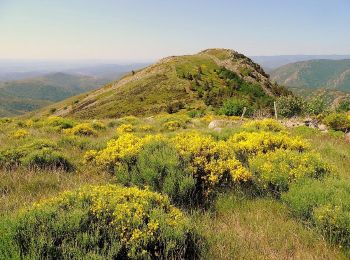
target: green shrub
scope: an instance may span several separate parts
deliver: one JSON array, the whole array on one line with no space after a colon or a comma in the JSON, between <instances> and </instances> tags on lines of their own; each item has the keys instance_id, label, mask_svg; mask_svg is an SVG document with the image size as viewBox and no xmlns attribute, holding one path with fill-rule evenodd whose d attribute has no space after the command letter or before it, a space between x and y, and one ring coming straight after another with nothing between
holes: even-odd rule
<instances>
[{"instance_id":1,"label":"green shrub","mask_svg":"<svg viewBox=\"0 0 350 260\"><path fill-rule=\"evenodd\" d=\"M200 242L198 234L190 226L189 219L179 210L170 204L169 200L160 194L145 190L140 190L136 188L128 188L111 185L105 186L88 186L72 192L66 192L54 198L45 200L20 213L14 220L14 227L12 233L14 244L23 258L28 259L155 259L195 259L200 257Z\"/></svg>"},{"instance_id":2,"label":"green shrub","mask_svg":"<svg viewBox=\"0 0 350 260\"><path fill-rule=\"evenodd\" d=\"M297 151L285 150L276 150L276 151L263 154L259 154L249 160L250 169L253 174L253 181L260 190L265 190L273 192L275 195L279 196L281 192L288 190L290 183L303 178L321 178L329 174L330 174L330 167L324 163L318 154L307 152L301 153Z\"/></svg>"},{"instance_id":3,"label":"green shrub","mask_svg":"<svg viewBox=\"0 0 350 260\"><path fill-rule=\"evenodd\" d=\"M224 103L219 112L227 116L241 116L245 106L247 110L246 112L246 115L251 115L252 113L252 109L249 103L245 99L241 99L235 98L224 102Z\"/></svg>"},{"instance_id":4,"label":"green shrub","mask_svg":"<svg viewBox=\"0 0 350 260\"><path fill-rule=\"evenodd\" d=\"M339 104L336 110L338 112L346 112L350 111L350 100L342 100Z\"/></svg>"},{"instance_id":5,"label":"green shrub","mask_svg":"<svg viewBox=\"0 0 350 260\"><path fill-rule=\"evenodd\" d=\"M277 99L277 104L278 114L284 117L289 117L298 116L302 114L305 106L304 102L301 98L291 95L287 95L289 96L282 96Z\"/></svg>"},{"instance_id":6,"label":"green shrub","mask_svg":"<svg viewBox=\"0 0 350 260\"><path fill-rule=\"evenodd\" d=\"M204 116L205 115L205 111L204 110L200 110L196 109L198 110L191 110L188 112L188 116L191 118L199 118Z\"/></svg>"},{"instance_id":7,"label":"green shrub","mask_svg":"<svg viewBox=\"0 0 350 260\"><path fill-rule=\"evenodd\" d=\"M338 243L348 248L350 247L350 182L347 180L340 180L331 178L324 181L316 180L305 180L292 185L289 191L282 196L283 201L289 206L293 214L296 216L309 221L318 228L321 232L325 234L332 243Z\"/></svg>"},{"instance_id":8,"label":"green shrub","mask_svg":"<svg viewBox=\"0 0 350 260\"><path fill-rule=\"evenodd\" d=\"M305 109L308 114L311 115L319 115L327 111L328 106L326 100L323 98L319 97L315 97L311 99L305 104Z\"/></svg>"},{"instance_id":9,"label":"green shrub","mask_svg":"<svg viewBox=\"0 0 350 260\"><path fill-rule=\"evenodd\" d=\"M47 124L52 127L53 127L57 130L67 129L71 128L76 124L73 120L65 118L54 116L52 116L47 119Z\"/></svg>"},{"instance_id":10,"label":"green shrub","mask_svg":"<svg viewBox=\"0 0 350 260\"><path fill-rule=\"evenodd\" d=\"M132 184L140 186L149 186L154 190L168 195L173 202L181 205L188 204L194 194L195 182L190 173L186 172L176 150L164 141L155 141L145 145L137 158L136 166L130 172L118 172L116 176L126 184Z\"/></svg>"},{"instance_id":11,"label":"green shrub","mask_svg":"<svg viewBox=\"0 0 350 260\"><path fill-rule=\"evenodd\" d=\"M334 113L327 116L323 119L323 122L334 130L338 131L342 131L345 132L350 130L350 119L348 115L346 114L336 113Z\"/></svg>"},{"instance_id":12,"label":"green shrub","mask_svg":"<svg viewBox=\"0 0 350 260\"><path fill-rule=\"evenodd\" d=\"M7 170L11 170L21 165L21 158L25 155L25 151L20 149L13 148L13 149L4 150L0 151L0 168L2 168Z\"/></svg>"},{"instance_id":13,"label":"green shrub","mask_svg":"<svg viewBox=\"0 0 350 260\"><path fill-rule=\"evenodd\" d=\"M50 149L44 148L44 149L37 151L32 152L25 156L22 161L22 164L30 169L46 169L55 170L55 169L59 170L70 171L74 169L73 165L70 162L66 157L59 153Z\"/></svg>"}]
</instances>

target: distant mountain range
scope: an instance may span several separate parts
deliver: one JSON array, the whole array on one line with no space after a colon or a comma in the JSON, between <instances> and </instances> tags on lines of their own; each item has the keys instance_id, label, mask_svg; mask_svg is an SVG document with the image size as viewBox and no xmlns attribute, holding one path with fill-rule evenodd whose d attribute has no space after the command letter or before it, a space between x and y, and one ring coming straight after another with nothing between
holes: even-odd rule
<instances>
[{"instance_id":1,"label":"distant mountain range","mask_svg":"<svg viewBox=\"0 0 350 260\"><path fill-rule=\"evenodd\" d=\"M17 63L13 61L10 62L0 61L0 117L20 115L26 112L38 109L42 107L81 93L96 89L104 85L109 82L119 79L122 75L146 66L146 64L140 63L128 65L108 64L94 64L90 65L84 64L67 64L38 62L34 63L28 62L21 62ZM63 72L50 72L52 71L65 71Z\"/></svg>"},{"instance_id":2,"label":"distant mountain range","mask_svg":"<svg viewBox=\"0 0 350 260\"><path fill-rule=\"evenodd\" d=\"M0 60L0 81L8 81L26 79L32 77L42 76L47 74L61 72L74 75L83 75L108 79L114 81L117 77L130 71L142 68L148 65L150 63L139 63L123 64L103 63L90 62L64 61L27 61L5 60Z\"/></svg>"},{"instance_id":3,"label":"distant mountain range","mask_svg":"<svg viewBox=\"0 0 350 260\"><path fill-rule=\"evenodd\" d=\"M315 60L322 59L335 60L350 59L350 55L276 55L274 56L251 56L250 58L263 67L265 71L270 72L275 69L276 69L287 64L303 61Z\"/></svg>"},{"instance_id":4,"label":"distant mountain range","mask_svg":"<svg viewBox=\"0 0 350 260\"><path fill-rule=\"evenodd\" d=\"M350 59L343 60L313 60L287 64L271 72L271 79L282 85L293 87L314 88L324 88L347 91L350 91Z\"/></svg>"}]
</instances>

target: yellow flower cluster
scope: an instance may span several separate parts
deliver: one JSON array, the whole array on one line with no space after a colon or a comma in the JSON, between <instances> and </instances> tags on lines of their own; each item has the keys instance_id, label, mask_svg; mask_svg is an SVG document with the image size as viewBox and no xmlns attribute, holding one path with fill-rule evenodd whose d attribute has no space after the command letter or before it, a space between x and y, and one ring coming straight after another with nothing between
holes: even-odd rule
<instances>
[{"instance_id":1,"label":"yellow flower cluster","mask_svg":"<svg viewBox=\"0 0 350 260\"><path fill-rule=\"evenodd\" d=\"M275 133L262 131L260 132L242 132L234 135L227 141L237 155L240 157L246 158L250 155L261 153L265 153L279 149L284 149L295 150L301 152L308 149L310 146L306 141L299 137L291 137L284 133Z\"/></svg>"},{"instance_id":2,"label":"yellow flower cluster","mask_svg":"<svg viewBox=\"0 0 350 260\"><path fill-rule=\"evenodd\" d=\"M19 139L27 137L29 134L30 133L26 130L24 129L20 129L16 131L11 134L11 137L17 139Z\"/></svg>"},{"instance_id":3,"label":"yellow flower cluster","mask_svg":"<svg viewBox=\"0 0 350 260\"><path fill-rule=\"evenodd\" d=\"M124 124L120 125L117 129L117 133L120 135L126 133L130 133L134 131L134 128L132 124Z\"/></svg>"},{"instance_id":4,"label":"yellow flower cluster","mask_svg":"<svg viewBox=\"0 0 350 260\"><path fill-rule=\"evenodd\" d=\"M251 175L235 157L233 152L225 141L215 141L212 137L199 134L195 132L191 132L189 133L183 133L178 135L171 139L171 141L181 156L189 159L190 169L193 175L205 182L207 186L213 186L219 183L225 178L229 176L234 181L246 181L250 179Z\"/></svg>"},{"instance_id":5,"label":"yellow flower cluster","mask_svg":"<svg viewBox=\"0 0 350 260\"><path fill-rule=\"evenodd\" d=\"M308 178L319 178L323 177L331 172L330 167L322 161L319 154L312 152L305 152L301 153L297 151L278 149L278 150L266 153L260 153L249 160L250 169L253 174L254 182L256 183L265 189L272 186L277 187L277 191L287 191L289 183L295 180L307 177Z\"/></svg>"},{"instance_id":6,"label":"yellow flower cluster","mask_svg":"<svg viewBox=\"0 0 350 260\"><path fill-rule=\"evenodd\" d=\"M141 190L137 188L129 188L112 185L106 185L104 186L87 186L72 192L65 192L59 196L36 203L29 211L34 211L39 212L48 208L59 208L68 212L72 209L77 208L87 208L89 216L102 225L108 225L108 228L114 230L113 234L119 234L114 239L118 240L127 248L129 257L133 258L137 258L145 254L149 256L148 250L157 250L157 248L146 248L162 237L162 230L170 228L184 233L183 238L185 239L189 226L189 221L180 210L170 204L169 200L166 196L147 190Z\"/></svg>"},{"instance_id":7,"label":"yellow flower cluster","mask_svg":"<svg viewBox=\"0 0 350 260\"><path fill-rule=\"evenodd\" d=\"M180 122L174 120L170 120L172 121L169 121L163 124L163 128L166 130L171 131L175 131L181 128L182 127L180 123Z\"/></svg>"},{"instance_id":8,"label":"yellow flower cluster","mask_svg":"<svg viewBox=\"0 0 350 260\"><path fill-rule=\"evenodd\" d=\"M65 129L64 132L66 134L76 135L85 136L96 136L97 134L97 133L89 123L83 123L77 125L72 128L68 129Z\"/></svg>"},{"instance_id":9,"label":"yellow flower cluster","mask_svg":"<svg viewBox=\"0 0 350 260\"><path fill-rule=\"evenodd\" d=\"M85 161L90 162L94 162L99 165L110 167L114 167L115 166L119 167L123 166L123 163L133 163L140 151L143 146L148 143L154 140L161 140L163 137L159 135L148 135L142 138L130 133L125 133L120 135L117 139L113 139L108 142L106 148L100 151L91 150L86 153L84 157Z\"/></svg>"}]
</instances>

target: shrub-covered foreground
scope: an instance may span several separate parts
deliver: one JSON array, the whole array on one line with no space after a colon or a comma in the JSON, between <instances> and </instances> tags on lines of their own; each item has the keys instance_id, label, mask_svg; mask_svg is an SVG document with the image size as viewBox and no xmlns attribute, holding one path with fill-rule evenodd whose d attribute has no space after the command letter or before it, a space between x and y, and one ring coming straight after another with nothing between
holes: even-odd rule
<instances>
[{"instance_id":1,"label":"shrub-covered foreground","mask_svg":"<svg viewBox=\"0 0 350 260\"><path fill-rule=\"evenodd\" d=\"M4 239L14 240L12 246L1 248L3 255L8 258L20 257L34 259L73 259L85 258L97 259L160 258L164 259L179 258L195 259L200 256L200 243L198 234L190 227L189 219L178 209L171 205L167 197L147 190L140 190L136 188L128 188L111 185L104 186L87 186L72 192L66 192L57 197L39 202L28 209L19 213L11 223L12 229L11 235L2 238L1 245L12 244Z\"/></svg>"},{"instance_id":2,"label":"shrub-covered foreground","mask_svg":"<svg viewBox=\"0 0 350 260\"><path fill-rule=\"evenodd\" d=\"M304 220L308 220L330 239L331 242L340 244L350 249L350 184L348 180L342 180L331 178L324 181L310 180L299 182L292 186L289 192L283 195L283 199L291 209L294 215Z\"/></svg>"},{"instance_id":3,"label":"shrub-covered foreground","mask_svg":"<svg viewBox=\"0 0 350 260\"><path fill-rule=\"evenodd\" d=\"M118 180L125 185L150 186L156 191L167 194L176 204L185 205L205 205L209 206L216 194L224 188L243 185L274 193L288 190L288 185L295 180L306 177L313 178L321 178L330 172L328 166L322 162L318 155L308 151L309 145L305 140L298 138L292 138L281 132L276 133L263 131L255 132L244 132L236 134L226 140L216 140L211 136L192 131L177 134L169 138L163 135L152 135L140 137L130 133L121 134L118 138L110 140L105 149L98 151L89 151L85 156L85 160L99 165L116 174ZM275 131L281 131L282 127L267 121L265 127Z\"/></svg>"}]
</instances>

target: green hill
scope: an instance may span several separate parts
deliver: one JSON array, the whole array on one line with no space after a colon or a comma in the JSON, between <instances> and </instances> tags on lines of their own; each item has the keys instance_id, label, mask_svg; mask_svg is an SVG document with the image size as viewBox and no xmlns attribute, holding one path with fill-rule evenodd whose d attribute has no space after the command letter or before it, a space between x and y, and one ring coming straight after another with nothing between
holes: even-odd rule
<instances>
[{"instance_id":1,"label":"green hill","mask_svg":"<svg viewBox=\"0 0 350 260\"><path fill-rule=\"evenodd\" d=\"M319 88L329 88L348 91L350 90L350 58L345 60L315 60L292 63L281 67L275 70L271 74L271 78L280 84L288 86L298 87Z\"/></svg>"},{"instance_id":2,"label":"green hill","mask_svg":"<svg viewBox=\"0 0 350 260\"><path fill-rule=\"evenodd\" d=\"M56 102L81 93L86 92L99 87L106 83L107 80L88 76L73 75L62 73L53 73L44 76L31 78L23 80L19 80L0 83L0 116L10 116L19 115L29 111L35 110Z\"/></svg>"},{"instance_id":3,"label":"green hill","mask_svg":"<svg viewBox=\"0 0 350 260\"><path fill-rule=\"evenodd\" d=\"M43 111L47 114L49 110L56 110L56 115L84 118L93 118L119 117L125 115L150 115L166 110L187 107L187 108L206 107L210 106L215 108L220 106L226 100L234 97L246 100L255 106L260 107L270 106L272 98L286 91L282 88L271 83L268 76L261 67L245 56L234 51L225 49L209 49L193 55L170 57L161 60L157 63L146 68L129 74L118 81L109 84L100 89L64 101L54 105Z\"/></svg>"}]
</instances>

